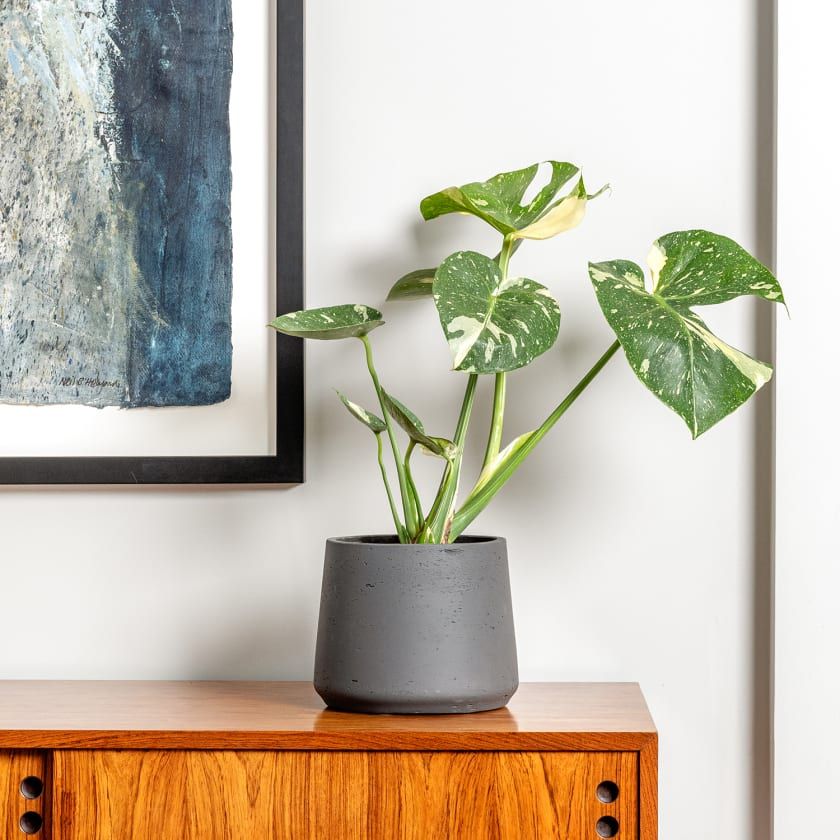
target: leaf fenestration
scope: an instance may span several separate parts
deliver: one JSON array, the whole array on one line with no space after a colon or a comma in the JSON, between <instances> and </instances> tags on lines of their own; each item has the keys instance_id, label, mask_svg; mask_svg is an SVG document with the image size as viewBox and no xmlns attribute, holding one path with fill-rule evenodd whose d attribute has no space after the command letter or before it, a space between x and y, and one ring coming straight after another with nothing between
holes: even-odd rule
<instances>
[{"instance_id":1,"label":"leaf fenestration","mask_svg":"<svg viewBox=\"0 0 840 840\"><path fill-rule=\"evenodd\" d=\"M752 295L774 302L784 302L782 290L772 273L732 240L703 230L674 232L658 239L647 258L652 276L652 291L646 288L643 270L633 262L619 260L589 265L589 272L600 307L621 343L632 370L654 395L683 418L695 439L748 400L773 375L771 366L733 347L717 337L690 307L724 302L743 295Z\"/></svg>"},{"instance_id":2,"label":"leaf fenestration","mask_svg":"<svg viewBox=\"0 0 840 840\"><path fill-rule=\"evenodd\" d=\"M524 229L541 217L553 204L561 191L580 170L576 165L567 162L547 161L550 172L548 181L529 202L523 204L525 195L539 172L540 164L535 164L520 170L497 174L485 182L474 182L458 187L450 187L427 197L421 203L421 212L426 221L453 212L471 214L483 220L505 235Z\"/></svg>"}]
</instances>

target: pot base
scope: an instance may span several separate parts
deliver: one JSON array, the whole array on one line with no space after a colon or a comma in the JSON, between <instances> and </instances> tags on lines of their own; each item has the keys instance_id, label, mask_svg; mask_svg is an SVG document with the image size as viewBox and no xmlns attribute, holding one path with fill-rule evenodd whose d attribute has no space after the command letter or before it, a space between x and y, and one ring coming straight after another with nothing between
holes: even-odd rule
<instances>
[{"instance_id":1,"label":"pot base","mask_svg":"<svg viewBox=\"0 0 840 840\"><path fill-rule=\"evenodd\" d=\"M334 694L316 686L316 691L331 710L366 714L425 715L468 714L496 710L505 707L517 690L518 685L503 694L478 698L446 698L440 697L423 700L416 697L400 698L381 698L341 693Z\"/></svg>"}]
</instances>

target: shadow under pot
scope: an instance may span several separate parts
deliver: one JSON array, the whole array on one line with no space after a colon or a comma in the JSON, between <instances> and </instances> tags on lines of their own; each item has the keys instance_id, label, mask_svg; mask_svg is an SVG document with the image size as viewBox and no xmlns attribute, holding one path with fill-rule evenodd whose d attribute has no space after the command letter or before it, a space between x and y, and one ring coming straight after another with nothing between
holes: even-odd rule
<instances>
[{"instance_id":1,"label":"shadow under pot","mask_svg":"<svg viewBox=\"0 0 840 840\"><path fill-rule=\"evenodd\" d=\"M463 537L451 545L405 545L388 536L362 536L327 540L316 650L314 687L331 708L367 713L422 714L470 713L504 707L519 687L506 543L503 538Z\"/></svg>"}]
</instances>

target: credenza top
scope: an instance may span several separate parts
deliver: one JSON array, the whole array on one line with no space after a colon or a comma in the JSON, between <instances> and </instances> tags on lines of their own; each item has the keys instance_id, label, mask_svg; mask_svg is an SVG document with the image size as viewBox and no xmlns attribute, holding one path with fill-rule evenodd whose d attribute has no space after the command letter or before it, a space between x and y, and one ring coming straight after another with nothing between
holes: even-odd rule
<instances>
[{"instance_id":1,"label":"credenza top","mask_svg":"<svg viewBox=\"0 0 840 840\"><path fill-rule=\"evenodd\" d=\"M506 709L465 715L403 716L358 715L327 709L308 682L143 681L0 681L0 749L205 749L280 750L290 749L387 750L642 750L657 734L638 684L629 683L524 683Z\"/></svg>"}]
</instances>

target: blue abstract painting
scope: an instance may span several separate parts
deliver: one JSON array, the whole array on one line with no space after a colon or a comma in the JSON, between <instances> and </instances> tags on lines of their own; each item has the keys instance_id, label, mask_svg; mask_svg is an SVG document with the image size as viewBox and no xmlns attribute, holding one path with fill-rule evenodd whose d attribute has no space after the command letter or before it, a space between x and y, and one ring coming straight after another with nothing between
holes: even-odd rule
<instances>
[{"instance_id":1,"label":"blue abstract painting","mask_svg":"<svg viewBox=\"0 0 840 840\"><path fill-rule=\"evenodd\" d=\"M208 405L227 400L231 389L231 316L232 274L230 102L233 61L232 0L0 0L0 402L29 405L68 404L123 408Z\"/></svg>"}]
</instances>

